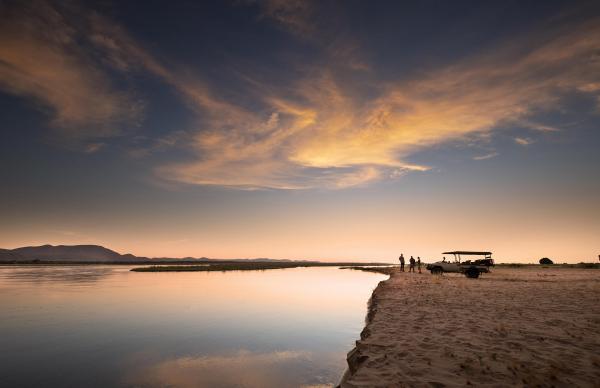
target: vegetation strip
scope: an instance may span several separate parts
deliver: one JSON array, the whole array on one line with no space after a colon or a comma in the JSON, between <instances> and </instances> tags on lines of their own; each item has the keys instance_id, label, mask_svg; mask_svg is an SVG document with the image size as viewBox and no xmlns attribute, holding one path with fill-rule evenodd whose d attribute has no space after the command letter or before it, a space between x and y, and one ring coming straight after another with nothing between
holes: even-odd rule
<instances>
[{"instance_id":1,"label":"vegetation strip","mask_svg":"<svg viewBox=\"0 0 600 388\"><path fill-rule=\"evenodd\" d=\"M131 269L131 271L138 272L194 272L217 271L233 271L258 270L279 269L305 267L331 267L350 266L354 267L365 266L380 266L389 264L375 263L362 263L334 262L330 263L318 262L272 262L268 263L262 262L243 262L239 263L222 263L198 265L152 266L138 267Z\"/></svg>"}]
</instances>

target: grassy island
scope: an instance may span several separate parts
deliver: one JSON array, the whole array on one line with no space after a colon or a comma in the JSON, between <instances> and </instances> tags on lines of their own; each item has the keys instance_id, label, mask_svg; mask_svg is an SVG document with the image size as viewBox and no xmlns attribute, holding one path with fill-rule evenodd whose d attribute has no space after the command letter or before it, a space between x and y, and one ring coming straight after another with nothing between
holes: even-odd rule
<instances>
[{"instance_id":1,"label":"grassy island","mask_svg":"<svg viewBox=\"0 0 600 388\"><path fill-rule=\"evenodd\" d=\"M220 263L215 263L199 265L158 265L139 267L134 268L130 271L139 272L197 272L220 271L235 271L279 269L305 267L340 267L385 266L390 264L378 263L359 263L337 262L325 263L327 262L222 262Z\"/></svg>"}]
</instances>

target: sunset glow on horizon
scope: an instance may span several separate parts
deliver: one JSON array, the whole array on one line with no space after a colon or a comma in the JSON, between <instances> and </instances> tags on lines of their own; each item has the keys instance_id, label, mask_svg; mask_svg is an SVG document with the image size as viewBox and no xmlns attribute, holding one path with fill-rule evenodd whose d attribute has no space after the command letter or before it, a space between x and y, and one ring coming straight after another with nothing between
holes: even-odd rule
<instances>
[{"instance_id":1,"label":"sunset glow on horizon","mask_svg":"<svg viewBox=\"0 0 600 388\"><path fill-rule=\"evenodd\" d=\"M545 256L559 262L598 261L600 244L600 6L593 2L565 2L482 4L475 2L447 3L332 2L252 0L215 3L145 4L99 2L5 2L0 5L0 133L1 137L0 248L48 244L98 244L119 252L151 257L269 258L395 262L400 253L434 261L446 250L491 250L498 262L535 262Z\"/></svg>"}]
</instances>

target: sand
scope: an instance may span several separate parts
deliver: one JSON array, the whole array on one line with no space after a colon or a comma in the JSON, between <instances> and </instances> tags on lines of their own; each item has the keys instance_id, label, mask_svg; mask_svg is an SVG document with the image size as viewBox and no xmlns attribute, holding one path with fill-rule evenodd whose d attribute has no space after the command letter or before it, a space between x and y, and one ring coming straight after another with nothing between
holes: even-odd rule
<instances>
[{"instance_id":1,"label":"sand","mask_svg":"<svg viewBox=\"0 0 600 388\"><path fill-rule=\"evenodd\" d=\"M349 369L340 387L448 387L465 385L499 387L515 386L600 387L600 270L588 269L538 268L495 269L478 279L469 279L457 274L447 274L440 276L394 272L388 280L381 282L373 294L366 326L356 347L348 356Z\"/></svg>"}]
</instances>

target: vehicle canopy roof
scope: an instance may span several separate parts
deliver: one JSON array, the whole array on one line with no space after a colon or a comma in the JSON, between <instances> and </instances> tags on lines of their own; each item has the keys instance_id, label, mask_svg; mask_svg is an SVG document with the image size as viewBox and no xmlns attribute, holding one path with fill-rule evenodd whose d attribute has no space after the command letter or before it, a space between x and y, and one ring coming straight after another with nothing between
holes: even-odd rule
<instances>
[{"instance_id":1,"label":"vehicle canopy roof","mask_svg":"<svg viewBox=\"0 0 600 388\"><path fill-rule=\"evenodd\" d=\"M447 252L443 252L443 254L465 255L483 255L485 256L493 254L491 253L493 252L481 251L451 251Z\"/></svg>"}]
</instances>

